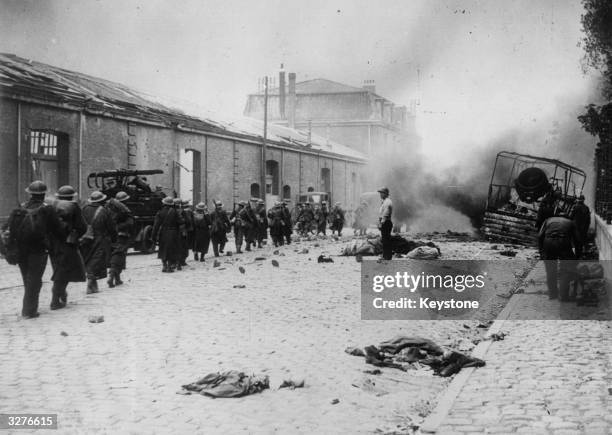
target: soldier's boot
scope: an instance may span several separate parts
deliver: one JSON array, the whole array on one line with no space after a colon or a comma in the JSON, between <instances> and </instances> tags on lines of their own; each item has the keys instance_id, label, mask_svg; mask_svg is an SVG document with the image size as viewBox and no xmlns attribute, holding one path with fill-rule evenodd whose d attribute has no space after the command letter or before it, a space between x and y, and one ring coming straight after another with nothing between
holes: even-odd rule
<instances>
[{"instance_id":1,"label":"soldier's boot","mask_svg":"<svg viewBox=\"0 0 612 435\"><path fill-rule=\"evenodd\" d=\"M181 271L182 269L182 263L178 263L176 267L177 272L178 271Z\"/></svg>"},{"instance_id":2,"label":"soldier's boot","mask_svg":"<svg viewBox=\"0 0 612 435\"><path fill-rule=\"evenodd\" d=\"M165 261L163 261L162 266L162 273L168 273L169 271L169 267L167 262Z\"/></svg>"},{"instance_id":3,"label":"soldier's boot","mask_svg":"<svg viewBox=\"0 0 612 435\"><path fill-rule=\"evenodd\" d=\"M51 310L55 310L63 308L66 306L64 302L63 304L60 299L60 295L62 292L61 285L58 281L53 283L52 292L52 298L51 302L50 307Z\"/></svg>"},{"instance_id":4,"label":"soldier's boot","mask_svg":"<svg viewBox=\"0 0 612 435\"><path fill-rule=\"evenodd\" d=\"M198 261L202 262L205 262L205 254L203 253L200 254L200 260Z\"/></svg>"},{"instance_id":5,"label":"soldier's boot","mask_svg":"<svg viewBox=\"0 0 612 435\"><path fill-rule=\"evenodd\" d=\"M88 279L87 283L87 287L86 294L89 294L98 293L99 291L97 283L97 280L93 279Z\"/></svg>"},{"instance_id":6,"label":"soldier's boot","mask_svg":"<svg viewBox=\"0 0 612 435\"><path fill-rule=\"evenodd\" d=\"M118 285L122 285L124 283L121 279L119 270L118 272L117 270L115 273L115 284Z\"/></svg>"},{"instance_id":7,"label":"soldier's boot","mask_svg":"<svg viewBox=\"0 0 612 435\"><path fill-rule=\"evenodd\" d=\"M251 243L249 242L247 242L245 250L246 251L250 252L251 250Z\"/></svg>"},{"instance_id":8,"label":"soldier's boot","mask_svg":"<svg viewBox=\"0 0 612 435\"><path fill-rule=\"evenodd\" d=\"M194 261L198 261L199 260L198 253L196 252L194 252Z\"/></svg>"},{"instance_id":9,"label":"soldier's boot","mask_svg":"<svg viewBox=\"0 0 612 435\"><path fill-rule=\"evenodd\" d=\"M258 248L262 248L262 244L261 241L258 241L257 246Z\"/></svg>"},{"instance_id":10,"label":"soldier's boot","mask_svg":"<svg viewBox=\"0 0 612 435\"><path fill-rule=\"evenodd\" d=\"M114 269L111 268L108 273L109 277L107 281L109 288L114 288L115 286L115 273Z\"/></svg>"}]
</instances>

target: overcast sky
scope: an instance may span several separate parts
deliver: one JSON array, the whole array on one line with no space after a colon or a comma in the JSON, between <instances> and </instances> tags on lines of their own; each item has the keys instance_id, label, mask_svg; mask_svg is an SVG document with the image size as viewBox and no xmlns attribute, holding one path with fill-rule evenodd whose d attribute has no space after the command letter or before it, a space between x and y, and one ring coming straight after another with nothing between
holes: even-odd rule
<instances>
[{"instance_id":1,"label":"overcast sky","mask_svg":"<svg viewBox=\"0 0 612 435\"><path fill-rule=\"evenodd\" d=\"M121 82L161 96L190 101L208 109L233 114L242 114L247 94L256 90L259 76L276 75L281 62L301 80L322 77L360 87L364 79L375 79L378 93L399 104L409 105L412 100L418 100L418 126L429 154L452 156L464 153L462 145L485 145L506 129L525 128L539 122L548 127L566 101L581 105L586 103L592 79L581 72L580 24L581 6L579 0L414 1L330 0L312 1L162 0L70 1L0 0L0 50L54 65Z\"/></svg>"}]
</instances>

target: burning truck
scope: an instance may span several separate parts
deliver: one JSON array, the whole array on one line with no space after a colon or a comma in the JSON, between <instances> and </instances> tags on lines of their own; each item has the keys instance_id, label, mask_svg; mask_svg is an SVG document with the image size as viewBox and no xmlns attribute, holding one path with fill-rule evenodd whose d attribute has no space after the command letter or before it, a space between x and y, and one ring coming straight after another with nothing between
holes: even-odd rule
<instances>
[{"instance_id":1,"label":"burning truck","mask_svg":"<svg viewBox=\"0 0 612 435\"><path fill-rule=\"evenodd\" d=\"M549 213L569 213L583 191L586 180L586 173L578 168L557 160L505 151L497 154L489 188L482 231L485 237L490 240L532 246L537 243L538 228L543 217Z\"/></svg>"}]
</instances>

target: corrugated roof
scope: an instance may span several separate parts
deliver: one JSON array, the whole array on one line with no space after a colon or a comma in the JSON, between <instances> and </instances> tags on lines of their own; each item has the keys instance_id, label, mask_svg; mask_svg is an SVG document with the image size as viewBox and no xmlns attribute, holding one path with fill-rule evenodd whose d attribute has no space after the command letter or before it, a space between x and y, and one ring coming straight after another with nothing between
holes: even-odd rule
<instances>
[{"instance_id":1,"label":"corrugated roof","mask_svg":"<svg viewBox=\"0 0 612 435\"><path fill-rule=\"evenodd\" d=\"M102 114L109 113L116 115L163 123L169 126L178 126L201 131L229 135L259 141L263 140L263 121L242 117L228 117L187 104L170 104L162 98L138 91L121 84L29 60L10 54L0 54L0 88L6 94L31 98L81 107L90 112ZM268 123L268 140L277 144L338 155L361 160L367 159L363 154L346 146L315 135L311 136L310 141L306 132Z\"/></svg>"}]
</instances>

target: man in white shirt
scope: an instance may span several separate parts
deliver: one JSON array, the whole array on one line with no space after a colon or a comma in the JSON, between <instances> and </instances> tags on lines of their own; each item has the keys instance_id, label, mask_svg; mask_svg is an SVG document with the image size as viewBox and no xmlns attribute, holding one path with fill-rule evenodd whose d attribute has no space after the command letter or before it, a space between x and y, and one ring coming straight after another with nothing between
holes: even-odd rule
<instances>
[{"instance_id":1,"label":"man in white shirt","mask_svg":"<svg viewBox=\"0 0 612 435\"><path fill-rule=\"evenodd\" d=\"M382 201L380 206L379 221L379 228L381 232L381 238L383 250L383 260L392 260L391 233L393 226L392 220L391 220L393 204L389 196L389 190L386 186L378 190Z\"/></svg>"}]
</instances>

